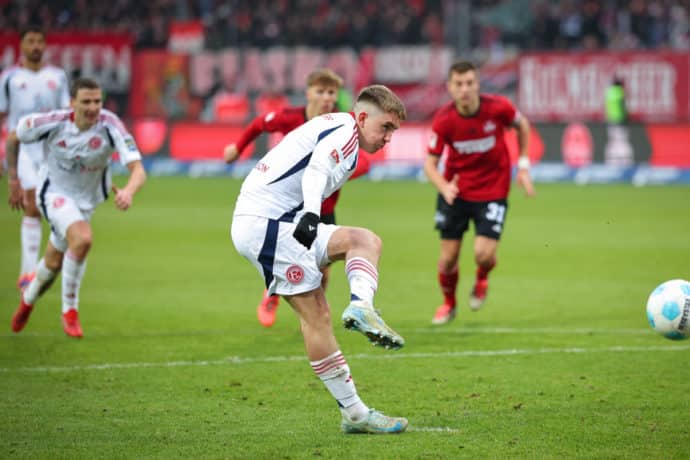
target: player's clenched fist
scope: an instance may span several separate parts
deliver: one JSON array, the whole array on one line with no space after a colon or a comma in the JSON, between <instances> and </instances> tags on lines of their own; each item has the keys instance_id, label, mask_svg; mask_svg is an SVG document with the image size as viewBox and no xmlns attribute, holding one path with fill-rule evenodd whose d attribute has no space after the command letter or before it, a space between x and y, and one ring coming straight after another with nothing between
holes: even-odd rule
<instances>
[{"instance_id":1,"label":"player's clenched fist","mask_svg":"<svg viewBox=\"0 0 690 460\"><path fill-rule=\"evenodd\" d=\"M313 242L316 238L317 234L317 229L319 221L319 216L314 213L306 212L302 217L298 223L294 232L292 233L295 239L308 249L310 249Z\"/></svg>"}]
</instances>

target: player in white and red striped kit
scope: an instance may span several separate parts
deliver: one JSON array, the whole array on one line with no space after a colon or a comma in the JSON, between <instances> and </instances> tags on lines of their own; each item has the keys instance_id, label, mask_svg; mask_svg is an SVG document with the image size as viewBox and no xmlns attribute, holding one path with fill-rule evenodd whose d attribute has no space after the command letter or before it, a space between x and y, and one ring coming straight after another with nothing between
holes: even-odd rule
<instances>
[{"instance_id":1,"label":"player in white and red striped kit","mask_svg":"<svg viewBox=\"0 0 690 460\"><path fill-rule=\"evenodd\" d=\"M404 339L389 327L374 309L373 300L378 284L378 262L381 251L381 239L368 229L327 224L319 221L322 201L343 185L356 169L360 147L371 154L387 143L406 115L404 106L397 96L384 86L374 85L364 88L359 94L352 113L336 113L317 116L286 135L281 142L263 157L244 181L234 211L231 232L232 239L237 251L251 262L262 276L269 295L276 293L284 297L299 317L307 355L314 370L336 400L342 414L342 430L347 433L398 433L407 429L407 420L400 417L389 417L366 406L358 396L348 365L336 341L333 331L330 309L321 284L322 273L319 269L336 260L344 260L351 293L350 302L342 316L345 327L361 332L376 345L396 349L404 346Z\"/></svg>"},{"instance_id":2,"label":"player in white and red striped kit","mask_svg":"<svg viewBox=\"0 0 690 460\"><path fill-rule=\"evenodd\" d=\"M476 311L485 302L488 288L488 274L495 267L498 242L502 233L508 204L507 200L511 179L511 161L504 139L504 129L517 128L520 153L518 164L517 182L525 189L527 196L533 196L535 192L529 174L528 141L530 127L527 119L519 113L508 99L501 96L480 93L478 71L472 63L460 60L450 67L447 88L453 100L438 110L432 122L432 133L424 166L425 173L438 190L435 222L441 238L441 246L437 277L445 300L435 313L432 324L446 324L456 316L456 288L459 277L458 260L463 235L473 220L475 228L474 254L477 267L475 283L470 296L470 307ZM447 145L448 151L442 173L438 168L443 151Z\"/></svg>"},{"instance_id":3,"label":"player in white and red striped kit","mask_svg":"<svg viewBox=\"0 0 690 460\"><path fill-rule=\"evenodd\" d=\"M80 286L86 267L86 259L93 240L90 219L97 205L108 198L108 191L113 190L115 206L124 211L131 207L134 194L141 188L146 179L140 153L132 137L115 114L102 108L102 92L100 86L92 79L80 78L73 83L71 91L71 109L32 114L21 118L15 131L10 132L7 142L8 174L11 180L17 176L17 155L20 142L38 142L45 153L39 174L39 192L36 203L51 227L51 234L43 257L37 264L36 275L21 294L20 304L12 319L13 332L20 332L26 324L37 300L50 286L58 274L62 271L62 321L65 332L70 336L79 338L83 335L78 316ZM119 153L120 161L130 172L129 180L121 190L111 185L108 169L113 152ZM17 209L22 207L21 191L17 182L9 180L9 201L12 208Z\"/></svg>"},{"instance_id":4,"label":"player in white and red striped kit","mask_svg":"<svg viewBox=\"0 0 690 460\"><path fill-rule=\"evenodd\" d=\"M69 90L67 78L63 70L43 63L43 56L46 46L45 36L42 30L36 27L29 27L20 32L20 49L22 57L19 63L6 69L0 76L0 113L7 114L6 127L8 133L16 129L17 123L22 116L32 113L49 111L69 107ZM21 259L19 279L17 285L20 290L27 286L33 275L38 258L42 236L40 213L35 204L35 195L38 179L38 172L43 153L39 143L21 143L18 162L18 180L23 191L24 213L21 225Z\"/></svg>"}]
</instances>

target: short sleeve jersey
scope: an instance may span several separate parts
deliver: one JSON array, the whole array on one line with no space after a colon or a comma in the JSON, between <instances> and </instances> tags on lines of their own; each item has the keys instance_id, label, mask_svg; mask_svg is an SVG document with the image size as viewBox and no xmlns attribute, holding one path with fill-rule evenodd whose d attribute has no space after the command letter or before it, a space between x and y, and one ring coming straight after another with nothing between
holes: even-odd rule
<instances>
[{"instance_id":1,"label":"short sleeve jersey","mask_svg":"<svg viewBox=\"0 0 690 460\"><path fill-rule=\"evenodd\" d=\"M20 66L12 66L0 75L0 112L7 113L7 127L9 131L16 129L18 120L23 116L37 112L44 112L69 107L70 98L67 78L65 72L58 67L47 65L36 71Z\"/></svg>"},{"instance_id":2,"label":"short sleeve jersey","mask_svg":"<svg viewBox=\"0 0 690 460\"><path fill-rule=\"evenodd\" d=\"M511 127L519 120L520 114L508 99L499 95L481 94L478 112L470 116L461 116L453 102L442 107L435 115L432 124L432 133L427 151L430 155L441 156L445 146L450 147L444 165L444 176L448 181L458 174L459 198L468 201L488 201L507 198L510 186L511 168L509 153L504 140L504 131L506 127Z\"/></svg>"},{"instance_id":3,"label":"short sleeve jersey","mask_svg":"<svg viewBox=\"0 0 690 460\"><path fill-rule=\"evenodd\" d=\"M141 155L133 139L117 115L103 108L97 122L88 129L81 132L74 122L74 112L70 110L61 110L28 115L20 119L16 131L20 142L30 142L41 141L45 160L42 164L39 174L41 183L40 194L47 191L63 193L71 197L81 209L91 209L106 198L108 193L108 176L107 172L112 153L118 151L122 165L141 159Z\"/></svg>"},{"instance_id":4,"label":"short sleeve jersey","mask_svg":"<svg viewBox=\"0 0 690 460\"><path fill-rule=\"evenodd\" d=\"M243 183L235 208L234 215L253 215L274 219L292 221L298 212L304 208L304 197L302 189L302 179L306 168L315 168L326 175L327 179L321 200L326 198L341 187L353 173L357 164L359 148L357 127L353 115L349 113L333 113L316 117L288 133L281 142L260 159Z\"/></svg>"}]
</instances>

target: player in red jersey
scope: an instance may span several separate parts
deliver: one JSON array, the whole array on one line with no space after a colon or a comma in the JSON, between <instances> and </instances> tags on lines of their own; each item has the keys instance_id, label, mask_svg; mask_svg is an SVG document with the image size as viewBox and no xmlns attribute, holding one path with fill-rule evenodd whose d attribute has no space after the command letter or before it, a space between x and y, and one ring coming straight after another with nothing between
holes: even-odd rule
<instances>
[{"instance_id":1,"label":"player in red jersey","mask_svg":"<svg viewBox=\"0 0 690 460\"><path fill-rule=\"evenodd\" d=\"M475 283L468 303L473 310L478 310L485 301L488 288L488 274L495 267L497 246L504 227L511 176L511 163L508 150L504 141L504 128L517 128L520 155L516 180L524 189L528 197L535 196L535 191L529 174L528 141L530 128L528 120L520 114L508 99L498 95L480 94L478 70L471 62L459 61L450 66L447 85L452 101L438 110L432 122L432 133L424 166L425 174L439 191L435 219L436 227L440 232L441 246L437 277L445 300L432 319L432 324L446 324L456 316L456 289L459 277L458 262L463 234L468 229L470 220L474 222L475 232L474 251L477 267ZM449 147L442 173L438 168L445 145Z\"/></svg>"},{"instance_id":2,"label":"player in red jersey","mask_svg":"<svg viewBox=\"0 0 690 460\"><path fill-rule=\"evenodd\" d=\"M306 106L300 107L287 107L280 111L263 114L255 118L243 133L238 141L225 147L224 152L224 160L230 164L239 158L243 150L261 134L265 132L278 132L286 134L318 115L334 112L339 89L343 86L343 80L334 72L328 69L318 69L309 74L305 94L307 102ZM268 296L265 290L262 299L257 308L257 315L260 322L264 327L269 327L274 324L276 312L279 302L279 295ZM335 224L335 207L339 197L340 189L327 198L322 203L320 218L321 222L328 224ZM368 171L370 162L367 154L360 155L356 169L350 179L360 176ZM322 272L322 285L325 290L328 283L329 269L325 268ZM345 112L348 108L339 108Z\"/></svg>"}]
</instances>

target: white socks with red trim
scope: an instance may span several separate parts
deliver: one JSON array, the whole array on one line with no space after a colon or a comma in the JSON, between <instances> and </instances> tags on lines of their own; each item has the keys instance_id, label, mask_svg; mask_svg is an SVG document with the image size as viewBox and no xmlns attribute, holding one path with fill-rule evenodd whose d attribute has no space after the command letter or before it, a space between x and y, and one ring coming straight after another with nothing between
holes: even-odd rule
<instances>
[{"instance_id":1,"label":"white socks with red trim","mask_svg":"<svg viewBox=\"0 0 690 460\"><path fill-rule=\"evenodd\" d=\"M347 416L349 420L354 421L360 420L368 415L368 408L361 400L358 395L347 363L340 350L338 350L325 358L317 361L311 361L311 365L314 371L323 382L329 391L336 400L342 413Z\"/></svg>"}]
</instances>

